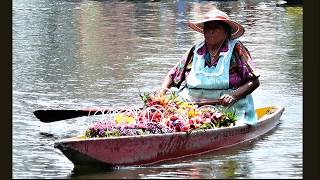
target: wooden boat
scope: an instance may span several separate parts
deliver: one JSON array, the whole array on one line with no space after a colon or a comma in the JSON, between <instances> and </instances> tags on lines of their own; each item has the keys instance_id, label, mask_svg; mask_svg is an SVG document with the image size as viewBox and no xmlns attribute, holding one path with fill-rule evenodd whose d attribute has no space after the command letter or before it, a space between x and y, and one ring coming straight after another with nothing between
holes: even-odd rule
<instances>
[{"instance_id":1,"label":"wooden boat","mask_svg":"<svg viewBox=\"0 0 320 180\"><path fill-rule=\"evenodd\" d=\"M205 130L200 130L189 132L179 132L164 134L143 135L135 136L110 137L102 138L93 138L85 139L77 137L69 138L55 142L54 146L60 150L69 160L73 162L75 166L90 166L94 165L111 167L120 166L146 165L179 158L196 155L223 148L225 148L252 140L266 133L271 130L279 124L279 121L284 109L283 107L267 107L263 108L255 109L259 120L258 123L252 126L247 125L243 125Z\"/></svg>"}]
</instances>

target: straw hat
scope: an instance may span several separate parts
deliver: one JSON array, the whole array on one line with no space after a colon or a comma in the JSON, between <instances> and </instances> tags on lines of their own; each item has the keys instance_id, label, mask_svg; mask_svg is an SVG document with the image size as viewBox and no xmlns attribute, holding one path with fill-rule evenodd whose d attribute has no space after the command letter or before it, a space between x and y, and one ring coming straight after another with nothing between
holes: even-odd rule
<instances>
[{"instance_id":1,"label":"straw hat","mask_svg":"<svg viewBox=\"0 0 320 180\"><path fill-rule=\"evenodd\" d=\"M233 39L237 38L243 35L243 34L245 30L243 26L236 22L230 19L228 15L225 13L215 8L207 13L208 14L204 15L202 20L196 21L190 21L188 22L188 26L192 29L198 32L203 33L204 22L213 21L222 21L226 23L230 26L231 31L231 35L230 38Z\"/></svg>"}]
</instances>

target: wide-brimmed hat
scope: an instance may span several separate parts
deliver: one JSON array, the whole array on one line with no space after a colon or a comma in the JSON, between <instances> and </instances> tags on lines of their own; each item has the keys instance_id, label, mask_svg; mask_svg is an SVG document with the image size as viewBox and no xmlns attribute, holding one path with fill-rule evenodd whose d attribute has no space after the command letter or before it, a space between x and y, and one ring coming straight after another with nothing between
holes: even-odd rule
<instances>
[{"instance_id":1,"label":"wide-brimmed hat","mask_svg":"<svg viewBox=\"0 0 320 180\"><path fill-rule=\"evenodd\" d=\"M231 34L230 39L234 39L239 37L243 35L245 30L243 26L236 22L230 19L228 15L225 13L217 9L214 9L210 11L205 15L204 15L202 19L197 21L188 21L188 26L194 30L198 32L203 33L204 22L213 21L222 21L226 23L230 26Z\"/></svg>"}]
</instances>

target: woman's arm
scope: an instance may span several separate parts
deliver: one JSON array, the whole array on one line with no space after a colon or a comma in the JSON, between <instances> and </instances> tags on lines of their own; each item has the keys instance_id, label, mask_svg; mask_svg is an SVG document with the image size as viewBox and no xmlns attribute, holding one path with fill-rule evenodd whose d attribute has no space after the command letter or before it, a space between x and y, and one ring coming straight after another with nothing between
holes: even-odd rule
<instances>
[{"instance_id":1,"label":"woman's arm","mask_svg":"<svg viewBox=\"0 0 320 180\"><path fill-rule=\"evenodd\" d=\"M224 106L228 106L231 105L240 99L243 98L251 93L257 88L259 87L260 83L260 82L257 76L256 78L253 79L248 81L249 82L245 83L238 88L236 90L229 94L224 94L224 95L220 97L220 104Z\"/></svg>"},{"instance_id":2,"label":"woman's arm","mask_svg":"<svg viewBox=\"0 0 320 180\"><path fill-rule=\"evenodd\" d=\"M228 106L233 104L240 99L243 98L251 93L257 88L259 87L260 83L258 77L256 78L251 80L241 86L233 92L229 94L225 94L222 96L217 100L202 100L194 102L200 106L207 105L215 105L219 104L224 106Z\"/></svg>"},{"instance_id":3,"label":"woman's arm","mask_svg":"<svg viewBox=\"0 0 320 180\"><path fill-rule=\"evenodd\" d=\"M171 78L169 72L164 79L161 87L162 89L161 88L161 93L165 94L169 88L170 89L172 86L172 82L173 82Z\"/></svg>"},{"instance_id":4,"label":"woman's arm","mask_svg":"<svg viewBox=\"0 0 320 180\"><path fill-rule=\"evenodd\" d=\"M259 80L259 76L254 70L253 65L252 67L253 61L249 52L247 48L240 42L238 43L237 43L234 50L235 62L237 70L242 82L243 82L236 90L229 94L226 94L220 97L221 104L225 106L231 105L241 98L243 98L253 92L260 84Z\"/></svg>"},{"instance_id":5,"label":"woman's arm","mask_svg":"<svg viewBox=\"0 0 320 180\"><path fill-rule=\"evenodd\" d=\"M241 86L232 93L231 94L234 98L239 99L243 98L251 93L257 88L259 87L260 83L259 79L258 78L257 76L255 79L250 80L246 83Z\"/></svg>"},{"instance_id":6,"label":"woman's arm","mask_svg":"<svg viewBox=\"0 0 320 180\"><path fill-rule=\"evenodd\" d=\"M187 65L189 65L193 56L193 51L195 47L194 45L190 50L186 52L175 66L169 71L164 79L161 87L162 87L161 93L166 93L168 89L169 89L173 86L179 88L181 84L185 79L185 72L191 70L187 68Z\"/></svg>"}]
</instances>

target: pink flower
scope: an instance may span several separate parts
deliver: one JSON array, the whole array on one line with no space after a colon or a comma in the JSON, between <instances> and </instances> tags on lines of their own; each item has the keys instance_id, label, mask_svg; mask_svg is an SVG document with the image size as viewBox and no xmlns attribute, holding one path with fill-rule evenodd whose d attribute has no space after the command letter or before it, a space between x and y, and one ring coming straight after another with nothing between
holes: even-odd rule
<instances>
[{"instance_id":1,"label":"pink flower","mask_svg":"<svg viewBox=\"0 0 320 180\"><path fill-rule=\"evenodd\" d=\"M204 121L206 123L211 123L211 118L205 118Z\"/></svg>"}]
</instances>

